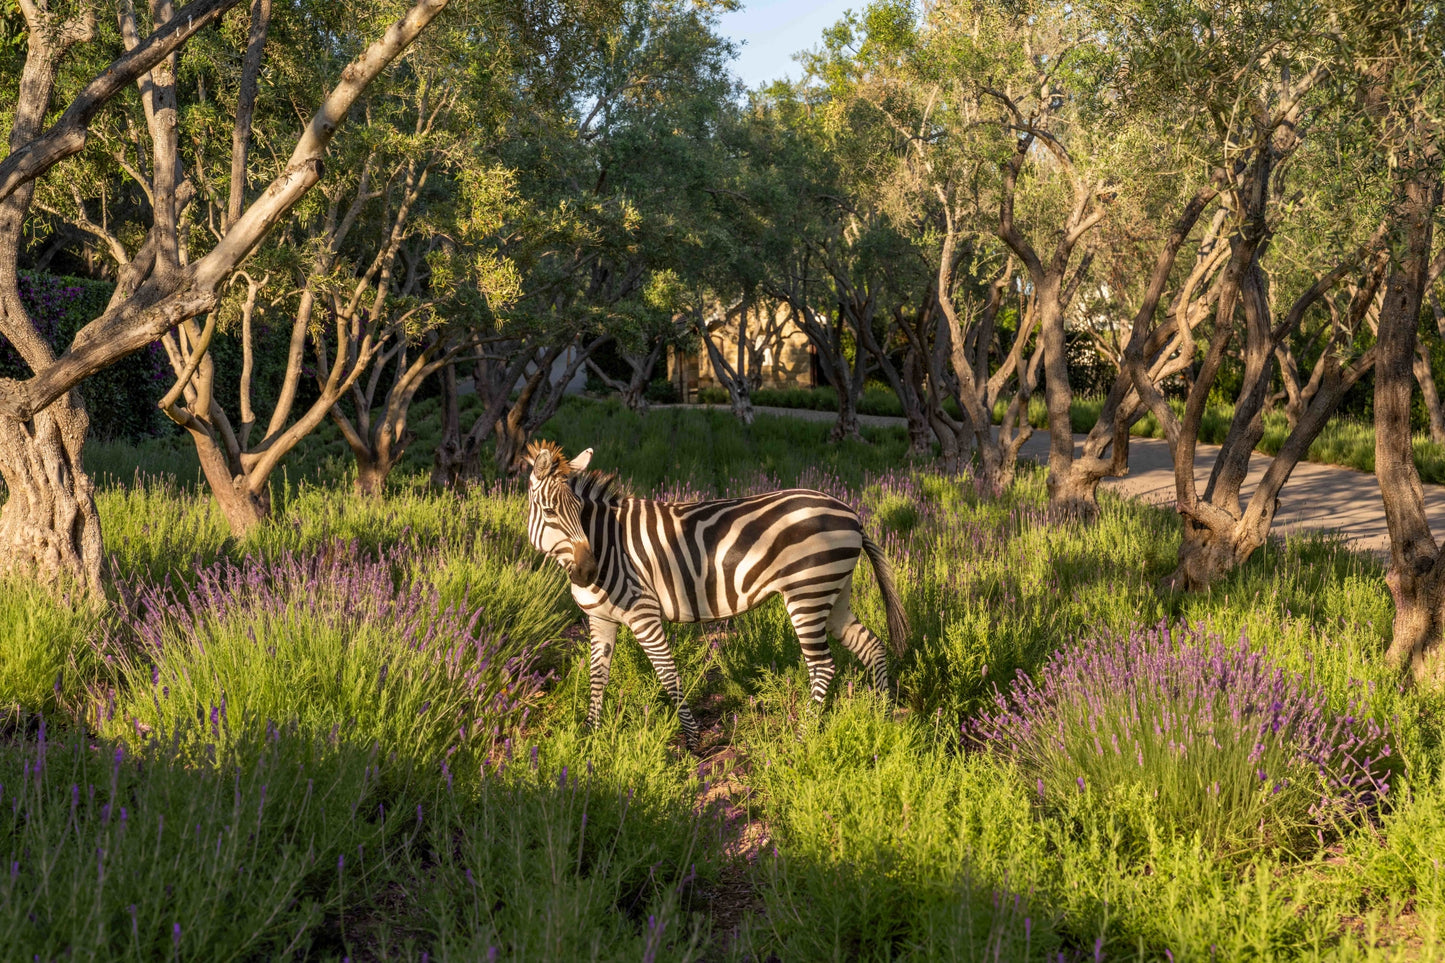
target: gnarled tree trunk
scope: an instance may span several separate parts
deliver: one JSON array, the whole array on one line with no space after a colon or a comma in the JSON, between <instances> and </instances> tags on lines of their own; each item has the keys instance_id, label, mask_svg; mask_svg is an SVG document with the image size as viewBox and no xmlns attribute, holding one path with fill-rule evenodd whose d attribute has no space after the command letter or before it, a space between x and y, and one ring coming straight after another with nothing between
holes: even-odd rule
<instances>
[{"instance_id":1,"label":"gnarled tree trunk","mask_svg":"<svg viewBox=\"0 0 1445 963\"><path fill-rule=\"evenodd\" d=\"M909 456L913 458L925 458L931 456L935 433L929 421L926 409L927 388L925 370L918 351L910 343L905 352L903 369L899 374L899 394L905 410L909 440Z\"/></svg>"},{"instance_id":2,"label":"gnarled tree trunk","mask_svg":"<svg viewBox=\"0 0 1445 963\"><path fill-rule=\"evenodd\" d=\"M364 385L359 379L350 389L353 412L349 417L343 410L345 395L328 412L356 459L357 473L355 488L358 494L374 498L381 496L387 479L416 437L407 426L411 404L426 378L451 361L465 343L434 332L413 356L403 333L398 335L399 340L373 367ZM395 365L390 386L382 398L380 416L373 416L382 374Z\"/></svg>"},{"instance_id":3,"label":"gnarled tree trunk","mask_svg":"<svg viewBox=\"0 0 1445 963\"><path fill-rule=\"evenodd\" d=\"M898 398L904 413L909 439L909 456L913 459L931 454L933 434L925 408L924 368L912 339L908 340L901 370L893 361L885 347L893 330L903 331L910 323L901 305L895 305L892 322L880 344L872 328L873 306L871 295L863 304L855 303L848 310L859 344L867 349L875 364ZM919 310L919 314L932 313L926 307ZM928 301L934 300L930 291Z\"/></svg>"},{"instance_id":4,"label":"gnarled tree trunk","mask_svg":"<svg viewBox=\"0 0 1445 963\"><path fill-rule=\"evenodd\" d=\"M842 319L832 321L815 311L801 288L786 288L773 293L788 305L794 325L808 337L823 374L835 390L838 401L838 417L830 433L830 440L835 442L845 439L862 441L858 418L857 405L866 376L865 352L855 352L854 364L850 365L844 350L841 334Z\"/></svg>"},{"instance_id":5,"label":"gnarled tree trunk","mask_svg":"<svg viewBox=\"0 0 1445 963\"><path fill-rule=\"evenodd\" d=\"M74 391L23 423L0 413L0 473L8 496L0 510L0 575L16 573L39 577L56 585L72 579L86 591L99 593L103 546L99 518L93 498L93 484L80 463L89 420Z\"/></svg>"},{"instance_id":6,"label":"gnarled tree trunk","mask_svg":"<svg viewBox=\"0 0 1445 963\"><path fill-rule=\"evenodd\" d=\"M1434 380L1428 349L1423 345L1419 345L1412 366L1417 382L1420 387L1429 422L1429 430L1431 441L1436 444L1445 445L1445 408Z\"/></svg>"},{"instance_id":7,"label":"gnarled tree trunk","mask_svg":"<svg viewBox=\"0 0 1445 963\"><path fill-rule=\"evenodd\" d=\"M441 370L441 399L442 425L438 445L434 452L430 483L433 488L455 488L459 484L463 466L460 408L455 361L446 363Z\"/></svg>"},{"instance_id":8,"label":"gnarled tree trunk","mask_svg":"<svg viewBox=\"0 0 1445 963\"><path fill-rule=\"evenodd\" d=\"M1081 178L1068 151L1045 130L1054 101L1034 119L1026 121L1019 107L1005 92L986 90L989 95L999 100L1015 123L1028 132L1017 141L1013 155L1003 167L996 235L1025 267L1033 288L1032 299L1038 316L1040 345L1043 349L1044 380L1050 439L1048 486L1050 507L1074 514L1091 514L1093 505L1071 482L1073 455L1072 400L1065 341L1065 311L1089 269L1092 258L1086 251L1078 267L1070 272L1071 260L1080 243L1102 221L1113 195L1104 188L1104 181ZM1073 202L1056 238L1052 252L1041 255L1015 222L1016 191L1021 170L1036 146L1044 147L1072 182Z\"/></svg>"},{"instance_id":9,"label":"gnarled tree trunk","mask_svg":"<svg viewBox=\"0 0 1445 963\"><path fill-rule=\"evenodd\" d=\"M0 473L6 497L0 512L0 575L19 574L34 577L57 586L71 579L86 591L99 592L103 548L92 483L81 462L89 421L78 392L71 389L25 419L0 409ZM70 45L90 39L94 19L63 22L26 7L30 43L16 98L9 142L11 161L40 134L60 62ZM25 221L36 187L31 179L0 195L0 336L9 341L32 371L42 372L56 364L55 355L38 331L19 297L17 268ZM0 399L10 395L10 385L0 382Z\"/></svg>"},{"instance_id":10,"label":"gnarled tree trunk","mask_svg":"<svg viewBox=\"0 0 1445 963\"><path fill-rule=\"evenodd\" d=\"M1030 299L1028 309L1021 312L1014 343L990 376L988 364L997 313L1012 276L1011 262L1005 262L989 283L986 301L969 314L966 327L954 300L959 265L964 253L959 242L959 220L951 206L944 207L946 231L939 260L937 283L938 324L934 337L931 379L938 384L952 382L962 418L952 419L939 403L931 408L930 421L936 433L947 428L956 438L944 447L967 451L966 437L970 434L979 459L975 477L986 490L997 493L1012 484L1016 471L1018 453L1033 431L1027 417L1027 408L1043 356L1041 343L1037 345L1030 360L1024 358L1035 329L1035 300ZM997 434L993 431L992 408L1012 380L1015 390Z\"/></svg>"},{"instance_id":11,"label":"gnarled tree trunk","mask_svg":"<svg viewBox=\"0 0 1445 963\"><path fill-rule=\"evenodd\" d=\"M657 363L666 345L666 340L658 336L652 342L646 354L640 356L625 350L618 351L632 371L626 382L612 377L590 357L587 362L587 368L607 386L618 393L625 407L639 415L646 415L650 407L646 397L646 391Z\"/></svg>"},{"instance_id":12,"label":"gnarled tree trunk","mask_svg":"<svg viewBox=\"0 0 1445 963\"><path fill-rule=\"evenodd\" d=\"M1193 360L1179 349L1189 343L1187 331L1179 331L1190 324L1188 296L1180 311L1177 304L1169 313L1173 323L1154 328L1155 314L1179 252L1202 213L1219 192L1212 186L1200 189L1188 203L1160 250L1134 319L1128 339L1119 356L1119 372L1095 423L1083 442L1080 456L1074 459L1067 474L1055 482L1061 497L1072 505L1074 511L1091 518L1098 513L1097 488L1102 478L1123 476L1128 470L1130 428L1148 411L1133 384L1135 366L1147 372L1143 376L1159 383ZM1201 282L1211 268L1209 254L1212 230L1201 245L1200 255L1185 282L1184 291L1190 291Z\"/></svg>"},{"instance_id":13,"label":"gnarled tree trunk","mask_svg":"<svg viewBox=\"0 0 1445 963\"><path fill-rule=\"evenodd\" d=\"M186 426L195 445L202 473L233 534L239 536L254 528L270 516L271 506L269 487L248 485L248 479L243 469L236 467L213 436L198 426Z\"/></svg>"},{"instance_id":14,"label":"gnarled tree trunk","mask_svg":"<svg viewBox=\"0 0 1445 963\"><path fill-rule=\"evenodd\" d=\"M1324 275L1292 305L1284 321L1274 326L1257 260L1258 248L1249 250L1237 289L1244 306L1247 336L1245 379L1233 424L1202 496L1195 493L1192 463L1179 456L1181 429L1171 412L1165 422L1176 457L1177 508L1185 520L1178 566L1167 582L1177 589L1202 590L1247 560L1265 542L1277 510L1279 492L1349 390L1376 363L1377 349L1369 349L1346 367L1347 351L1373 302L1384 271L1378 250L1367 268L1368 282L1355 292L1346 323L1335 328L1327 345L1319 385L1245 506L1239 497L1252 454L1264 431L1262 414L1274 344L1293 330L1308 307L1366 253L1365 245ZM1202 393L1214 379L1230 338L1217 333L1186 411L1187 437L1196 440L1203 409ZM1136 381L1156 415L1167 408L1154 385ZM1221 313L1230 307L1228 300L1221 300ZM1247 255L1236 251L1236 263Z\"/></svg>"},{"instance_id":15,"label":"gnarled tree trunk","mask_svg":"<svg viewBox=\"0 0 1445 963\"><path fill-rule=\"evenodd\" d=\"M1445 407L1434 379L1429 347L1421 342L1417 347L1413 368L1417 381L1420 386L1429 421L1429 429L1432 442L1445 445ZM1445 252L1441 252L1431 264L1427 281L1428 297L1436 329L1441 338L1445 338L1445 312L1433 290L1433 285L1445 270Z\"/></svg>"},{"instance_id":16,"label":"gnarled tree trunk","mask_svg":"<svg viewBox=\"0 0 1445 963\"><path fill-rule=\"evenodd\" d=\"M754 416L748 380L742 368L747 337L748 302L744 300L725 313L721 319L711 324L704 321L700 307L694 312L695 327L705 347L716 378L728 391L732 413L743 425L752 425ZM739 364L736 368L730 363L712 338L714 332L726 329L726 323L733 314L739 319L737 332Z\"/></svg>"},{"instance_id":17,"label":"gnarled tree trunk","mask_svg":"<svg viewBox=\"0 0 1445 963\"><path fill-rule=\"evenodd\" d=\"M1389 662L1422 683L1439 684L1445 681L1445 568L1425 513L1423 489L1413 457L1410 421L1419 316L1426 284L1434 216L1440 204L1440 176L1435 161L1424 165L1402 185L1403 252L1392 263L1381 312L1377 344L1378 357L1375 384L1376 473L1384 503L1390 535L1391 559L1386 581L1395 605L1392 640L1386 654Z\"/></svg>"}]
</instances>

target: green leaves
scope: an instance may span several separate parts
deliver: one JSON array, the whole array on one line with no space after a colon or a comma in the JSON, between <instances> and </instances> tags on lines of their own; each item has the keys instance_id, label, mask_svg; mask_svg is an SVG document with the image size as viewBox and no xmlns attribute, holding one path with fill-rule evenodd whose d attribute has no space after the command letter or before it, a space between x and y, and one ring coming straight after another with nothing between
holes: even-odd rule
<instances>
[{"instance_id":1,"label":"green leaves","mask_svg":"<svg viewBox=\"0 0 1445 963\"><path fill-rule=\"evenodd\" d=\"M19 49L24 46L26 35L26 28L23 18L20 13L17 0L0 0L0 49L11 48Z\"/></svg>"}]
</instances>

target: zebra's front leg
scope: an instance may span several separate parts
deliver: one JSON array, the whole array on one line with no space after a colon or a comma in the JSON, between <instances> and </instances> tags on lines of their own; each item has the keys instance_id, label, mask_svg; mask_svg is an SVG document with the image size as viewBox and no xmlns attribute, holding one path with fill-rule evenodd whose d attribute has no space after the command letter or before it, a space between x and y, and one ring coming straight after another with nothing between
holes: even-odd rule
<instances>
[{"instance_id":1,"label":"zebra's front leg","mask_svg":"<svg viewBox=\"0 0 1445 963\"><path fill-rule=\"evenodd\" d=\"M590 729L596 729L600 722L604 693L610 674L610 669L619 623L590 615L588 622L591 641L589 656L589 669L590 681L589 706L586 725Z\"/></svg>"},{"instance_id":2,"label":"zebra's front leg","mask_svg":"<svg viewBox=\"0 0 1445 963\"><path fill-rule=\"evenodd\" d=\"M698 726L684 699L681 683L672 654L668 646L662 622L655 616L647 615L634 618L629 626L652 664L662 686L675 706L688 750L696 753L698 746Z\"/></svg>"}]
</instances>

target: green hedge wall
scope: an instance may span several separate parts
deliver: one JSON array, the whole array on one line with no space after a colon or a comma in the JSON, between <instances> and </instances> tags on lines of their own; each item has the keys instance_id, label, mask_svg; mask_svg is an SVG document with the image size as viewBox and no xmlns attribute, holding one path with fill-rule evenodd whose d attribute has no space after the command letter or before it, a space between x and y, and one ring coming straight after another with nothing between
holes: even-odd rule
<instances>
[{"instance_id":1,"label":"green hedge wall","mask_svg":"<svg viewBox=\"0 0 1445 963\"><path fill-rule=\"evenodd\" d=\"M160 344L153 344L86 380L79 388L91 420L92 434L99 438L133 440L159 435L169 430L171 424L157 408L158 399L174 380ZM31 272L20 272L18 280L21 299L43 336L58 354L69 346L78 330L102 312L114 288L109 282ZM11 344L0 336L0 377L23 379L32 375Z\"/></svg>"}]
</instances>

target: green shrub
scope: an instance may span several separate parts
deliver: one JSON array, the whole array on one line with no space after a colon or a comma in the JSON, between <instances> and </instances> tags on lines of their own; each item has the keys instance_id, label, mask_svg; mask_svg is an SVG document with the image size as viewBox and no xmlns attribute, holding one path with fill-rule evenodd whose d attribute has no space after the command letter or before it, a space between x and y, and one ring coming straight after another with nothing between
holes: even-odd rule
<instances>
[{"instance_id":1,"label":"green shrub","mask_svg":"<svg viewBox=\"0 0 1445 963\"><path fill-rule=\"evenodd\" d=\"M1361 899L1378 901L1383 894L1402 905L1408 899L1424 910L1445 911L1445 775L1431 781L1422 778L1419 785L1404 784L1400 805L1385 816L1379 832L1357 836L1349 842L1350 859L1338 874L1336 885L1358 894Z\"/></svg>"},{"instance_id":2,"label":"green shrub","mask_svg":"<svg viewBox=\"0 0 1445 963\"><path fill-rule=\"evenodd\" d=\"M648 383L644 391L644 398L651 403L660 404L674 404L680 400L677 386L669 378L657 378Z\"/></svg>"}]
</instances>

